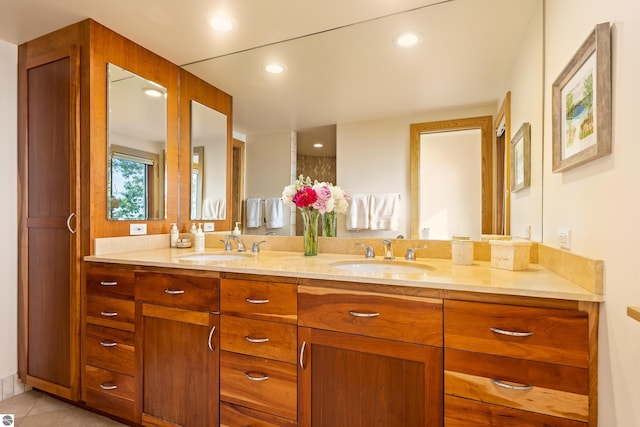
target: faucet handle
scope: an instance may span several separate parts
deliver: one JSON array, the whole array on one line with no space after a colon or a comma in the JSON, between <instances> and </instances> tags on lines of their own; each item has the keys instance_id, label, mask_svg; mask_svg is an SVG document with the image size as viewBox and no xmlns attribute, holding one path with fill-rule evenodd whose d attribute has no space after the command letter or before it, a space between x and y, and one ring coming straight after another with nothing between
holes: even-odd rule
<instances>
[{"instance_id":1,"label":"faucet handle","mask_svg":"<svg viewBox=\"0 0 640 427\"><path fill-rule=\"evenodd\" d=\"M365 258L374 258L375 256L374 248L373 247L369 245L365 245L362 243L355 243L356 246L360 246L364 248L365 250Z\"/></svg>"},{"instance_id":2,"label":"faucet handle","mask_svg":"<svg viewBox=\"0 0 640 427\"><path fill-rule=\"evenodd\" d=\"M229 239L229 237L227 237L226 240L224 240L220 239L221 242L224 243L224 251L231 251L232 249L231 243Z\"/></svg>"},{"instance_id":3,"label":"faucet handle","mask_svg":"<svg viewBox=\"0 0 640 427\"><path fill-rule=\"evenodd\" d=\"M415 252L420 249L423 249L428 247L426 246L419 246L414 248L412 247L408 247L405 254L405 259L408 260L415 260L416 258Z\"/></svg>"},{"instance_id":4,"label":"faucet handle","mask_svg":"<svg viewBox=\"0 0 640 427\"><path fill-rule=\"evenodd\" d=\"M255 253L259 253L260 249L259 245L266 242L266 240L261 240L263 241L254 241L252 245L252 252Z\"/></svg>"}]
</instances>

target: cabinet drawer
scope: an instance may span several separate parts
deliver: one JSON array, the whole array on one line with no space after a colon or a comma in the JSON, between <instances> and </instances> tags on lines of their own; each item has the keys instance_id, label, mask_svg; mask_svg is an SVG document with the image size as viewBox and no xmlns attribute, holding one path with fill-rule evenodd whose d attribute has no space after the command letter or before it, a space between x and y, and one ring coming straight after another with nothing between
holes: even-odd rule
<instances>
[{"instance_id":1,"label":"cabinet drawer","mask_svg":"<svg viewBox=\"0 0 640 427\"><path fill-rule=\"evenodd\" d=\"M89 365L85 365L85 375L83 379L86 393L86 402L88 406L125 419L135 421L136 417L134 398L134 381L133 377L115 372L99 368Z\"/></svg>"},{"instance_id":2,"label":"cabinet drawer","mask_svg":"<svg viewBox=\"0 0 640 427\"><path fill-rule=\"evenodd\" d=\"M551 416L574 419L578 421L588 421L589 407L589 388L588 369L579 368L469 352L445 349L445 377L444 382L445 394L543 414Z\"/></svg>"},{"instance_id":3,"label":"cabinet drawer","mask_svg":"<svg viewBox=\"0 0 640 427\"><path fill-rule=\"evenodd\" d=\"M272 414L257 411L247 408L222 402L220 403L220 427L245 427L249 426L256 427L297 427L297 422L292 420L276 416Z\"/></svg>"},{"instance_id":4,"label":"cabinet drawer","mask_svg":"<svg viewBox=\"0 0 640 427\"><path fill-rule=\"evenodd\" d=\"M437 299L429 299L407 296L396 296L332 289L305 287L298 287L299 326L330 330L368 336L442 347L442 301Z\"/></svg>"},{"instance_id":5,"label":"cabinet drawer","mask_svg":"<svg viewBox=\"0 0 640 427\"><path fill-rule=\"evenodd\" d=\"M110 298L101 296L89 295L87 299L86 313L88 322L113 327L119 327L124 329L133 330L135 321L135 303L132 301Z\"/></svg>"},{"instance_id":6,"label":"cabinet drawer","mask_svg":"<svg viewBox=\"0 0 640 427\"><path fill-rule=\"evenodd\" d=\"M239 353L273 359L296 364L297 340L297 326L290 324L273 322L226 316L221 316L220 339L221 349Z\"/></svg>"},{"instance_id":7,"label":"cabinet drawer","mask_svg":"<svg viewBox=\"0 0 640 427\"><path fill-rule=\"evenodd\" d=\"M222 351L220 355L220 400L291 419L297 419L297 365L229 352Z\"/></svg>"},{"instance_id":8,"label":"cabinet drawer","mask_svg":"<svg viewBox=\"0 0 640 427\"><path fill-rule=\"evenodd\" d=\"M444 401L444 427L547 427L551 426L556 427L587 427L588 423L524 411L498 405L494 405L452 396L445 396Z\"/></svg>"},{"instance_id":9,"label":"cabinet drawer","mask_svg":"<svg viewBox=\"0 0 640 427\"><path fill-rule=\"evenodd\" d=\"M134 346L135 342L134 333L122 330L87 324L86 327L86 356L88 364L130 375L134 374Z\"/></svg>"},{"instance_id":10,"label":"cabinet drawer","mask_svg":"<svg viewBox=\"0 0 640 427\"><path fill-rule=\"evenodd\" d=\"M444 339L445 347L478 352L581 367L588 367L588 316L587 312L481 303L465 302L446 300L444 307Z\"/></svg>"},{"instance_id":11,"label":"cabinet drawer","mask_svg":"<svg viewBox=\"0 0 640 427\"><path fill-rule=\"evenodd\" d=\"M176 275L164 273L138 272L136 276L136 285L135 290L136 300L164 306L181 308L194 311L211 312L219 312L218 294L219 279L184 275Z\"/></svg>"},{"instance_id":12,"label":"cabinet drawer","mask_svg":"<svg viewBox=\"0 0 640 427\"><path fill-rule=\"evenodd\" d=\"M296 323L297 316L296 285L288 284L231 279L221 279L221 310L222 314L241 316L264 320L270 320L291 323Z\"/></svg>"},{"instance_id":13,"label":"cabinet drawer","mask_svg":"<svg viewBox=\"0 0 640 427\"><path fill-rule=\"evenodd\" d=\"M86 285L87 295L97 295L107 297L131 300L134 300L134 272L131 270L122 270L113 268L93 267L88 267L86 271Z\"/></svg>"}]
</instances>

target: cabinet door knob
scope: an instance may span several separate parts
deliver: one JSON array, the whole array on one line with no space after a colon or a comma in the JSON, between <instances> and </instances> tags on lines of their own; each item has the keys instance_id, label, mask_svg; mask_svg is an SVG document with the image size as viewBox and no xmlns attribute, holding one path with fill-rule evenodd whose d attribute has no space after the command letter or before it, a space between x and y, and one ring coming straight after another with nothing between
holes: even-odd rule
<instances>
[{"instance_id":1,"label":"cabinet door knob","mask_svg":"<svg viewBox=\"0 0 640 427\"><path fill-rule=\"evenodd\" d=\"M100 285L103 286L115 286L119 283L116 281L100 281Z\"/></svg>"},{"instance_id":2,"label":"cabinet door knob","mask_svg":"<svg viewBox=\"0 0 640 427\"><path fill-rule=\"evenodd\" d=\"M246 298L245 301L251 304L266 304L270 302L270 300L268 299L258 299Z\"/></svg>"},{"instance_id":3,"label":"cabinet door knob","mask_svg":"<svg viewBox=\"0 0 640 427\"><path fill-rule=\"evenodd\" d=\"M350 310L349 313L351 315L355 317L358 317L369 318L381 316L379 312L374 312L366 313L358 312Z\"/></svg>"},{"instance_id":4,"label":"cabinet door knob","mask_svg":"<svg viewBox=\"0 0 640 427\"><path fill-rule=\"evenodd\" d=\"M111 312L101 311L100 315L107 317L114 317L118 316L118 312Z\"/></svg>"},{"instance_id":5,"label":"cabinet door knob","mask_svg":"<svg viewBox=\"0 0 640 427\"><path fill-rule=\"evenodd\" d=\"M254 371L249 371L251 372L245 372L245 375L249 380L254 381L264 381L269 379L269 376L263 373Z\"/></svg>"},{"instance_id":6,"label":"cabinet door knob","mask_svg":"<svg viewBox=\"0 0 640 427\"><path fill-rule=\"evenodd\" d=\"M170 289L165 289L164 292L170 295L177 295L184 294L185 292L184 290L178 289L174 290Z\"/></svg>"},{"instance_id":7,"label":"cabinet door knob","mask_svg":"<svg viewBox=\"0 0 640 427\"><path fill-rule=\"evenodd\" d=\"M112 341L100 341L100 345L104 347L116 347L118 344L116 342Z\"/></svg>"},{"instance_id":8,"label":"cabinet door knob","mask_svg":"<svg viewBox=\"0 0 640 427\"><path fill-rule=\"evenodd\" d=\"M212 338L216 328L215 324L211 329L209 334L208 337L208 347L210 350L210 351L214 352L215 350L212 343Z\"/></svg>"},{"instance_id":9,"label":"cabinet door knob","mask_svg":"<svg viewBox=\"0 0 640 427\"><path fill-rule=\"evenodd\" d=\"M269 342L269 338L254 338L247 336L245 336L245 340L248 342L253 343L265 343Z\"/></svg>"},{"instance_id":10,"label":"cabinet door knob","mask_svg":"<svg viewBox=\"0 0 640 427\"><path fill-rule=\"evenodd\" d=\"M510 331L498 328L492 327L488 328L493 332L497 334L516 337L526 337L531 336L535 333L531 332L526 332Z\"/></svg>"},{"instance_id":11,"label":"cabinet door knob","mask_svg":"<svg viewBox=\"0 0 640 427\"><path fill-rule=\"evenodd\" d=\"M101 383L100 386L101 389L106 390L114 390L118 388L117 385L113 384L109 384Z\"/></svg>"},{"instance_id":12,"label":"cabinet door knob","mask_svg":"<svg viewBox=\"0 0 640 427\"><path fill-rule=\"evenodd\" d=\"M511 390L517 390L521 391L525 390L529 390L533 389L533 386L529 385L515 385L509 384L497 379L496 379L491 378L491 382L497 386Z\"/></svg>"}]
</instances>

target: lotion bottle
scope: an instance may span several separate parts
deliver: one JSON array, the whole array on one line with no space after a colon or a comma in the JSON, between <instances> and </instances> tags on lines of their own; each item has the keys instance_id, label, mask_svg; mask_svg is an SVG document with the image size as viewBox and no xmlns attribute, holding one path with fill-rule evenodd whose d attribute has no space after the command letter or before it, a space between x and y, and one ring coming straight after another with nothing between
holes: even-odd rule
<instances>
[{"instance_id":1,"label":"lotion bottle","mask_svg":"<svg viewBox=\"0 0 640 427\"><path fill-rule=\"evenodd\" d=\"M170 234L170 246L171 248L175 248L177 246L177 242L179 237L179 231L176 224L174 223L173 222Z\"/></svg>"},{"instance_id":2,"label":"lotion bottle","mask_svg":"<svg viewBox=\"0 0 640 427\"><path fill-rule=\"evenodd\" d=\"M240 222L236 222L235 225L235 227L232 232L233 235L241 235L241 230L240 232L239 226Z\"/></svg>"},{"instance_id":3,"label":"lotion bottle","mask_svg":"<svg viewBox=\"0 0 640 427\"><path fill-rule=\"evenodd\" d=\"M201 252L205 250L205 236L200 223L195 234L195 251L197 252Z\"/></svg>"}]
</instances>

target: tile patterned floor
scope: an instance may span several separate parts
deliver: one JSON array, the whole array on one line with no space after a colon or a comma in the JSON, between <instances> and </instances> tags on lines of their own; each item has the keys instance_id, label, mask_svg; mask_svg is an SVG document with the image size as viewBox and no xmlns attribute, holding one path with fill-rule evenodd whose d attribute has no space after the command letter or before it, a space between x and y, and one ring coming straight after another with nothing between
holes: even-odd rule
<instances>
[{"instance_id":1,"label":"tile patterned floor","mask_svg":"<svg viewBox=\"0 0 640 427\"><path fill-rule=\"evenodd\" d=\"M0 402L0 414L13 414L15 421L14 426L0 422L3 426L7 425L11 427L57 427L116 427L125 425L91 412L87 411L51 397L36 390L31 390Z\"/></svg>"}]
</instances>

